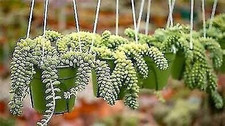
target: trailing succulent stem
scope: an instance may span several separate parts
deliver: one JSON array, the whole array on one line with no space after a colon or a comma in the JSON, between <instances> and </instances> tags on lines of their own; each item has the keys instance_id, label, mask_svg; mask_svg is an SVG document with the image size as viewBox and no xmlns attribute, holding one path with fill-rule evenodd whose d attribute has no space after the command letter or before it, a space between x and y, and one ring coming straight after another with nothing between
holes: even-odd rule
<instances>
[{"instance_id":1,"label":"trailing succulent stem","mask_svg":"<svg viewBox=\"0 0 225 126\"><path fill-rule=\"evenodd\" d=\"M138 34L138 40L142 43L146 43L151 46L152 45L157 46L161 50L167 52L183 52L185 59L185 65L184 74L183 78L187 86L193 89L197 88L198 89L208 92L213 100L217 108L222 108L223 104L221 96L218 94L215 73L213 73L214 69L212 68L218 69L222 64L222 55L223 57L222 51L219 45L213 39L209 38L199 38L198 33L194 32L194 37L193 35L194 43L193 49L190 49L189 28L181 25L177 25L166 29L157 29L152 36L147 36L142 34ZM125 34L130 38L135 39L135 34L134 30L130 29L126 29ZM210 64L208 59L212 60L213 68ZM206 53L207 50L209 53L209 59ZM139 71L141 71L138 67Z\"/></svg>"},{"instance_id":2,"label":"trailing succulent stem","mask_svg":"<svg viewBox=\"0 0 225 126\"><path fill-rule=\"evenodd\" d=\"M92 45L92 41L93 42L93 46L95 47L99 46L100 40L101 42L101 37L99 35L87 32L81 32L77 33L73 33L66 35L62 38L57 41L57 48L59 52L60 53L64 53L68 51L72 51L79 52L88 53Z\"/></svg>"},{"instance_id":3,"label":"trailing succulent stem","mask_svg":"<svg viewBox=\"0 0 225 126\"><path fill-rule=\"evenodd\" d=\"M121 92L122 88L125 87L125 99L124 98L125 105L129 106L130 108L135 109L138 107L138 100L137 102L138 94L139 90L138 81L135 69L132 64L131 60L128 60L123 52L118 51L115 53L115 57L116 61L114 62L116 65L113 71L111 76L111 80L113 85L113 92L116 99L118 99L120 93L124 93L124 92Z\"/></svg>"},{"instance_id":4,"label":"trailing succulent stem","mask_svg":"<svg viewBox=\"0 0 225 126\"><path fill-rule=\"evenodd\" d=\"M28 53L30 49L25 47L27 46L26 45L33 42L31 39L26 39L24 40L20 40L17 45L18 45L15 49L14 53L13 54L13 58L11 64L11 90L10 88L11 99L9 103L10 107L10 112L15 115L20 115L22 114L22 110L21 110L23 106L22 102L26 95L28 91L29 87L29 85L35 73L32 62L25 59L28 59Z\"/></svg>"},{"instance_id":5,"label":"trailing succulent stem","mask_svg":"<svg viewBox=\"0 0 225 126\"><path fill-rule=\"evenodd\" d=\"M209 51L209 58L212 60L213 66L215 69L219 69L221 67L223 60L223 52L220 46L214 39L210 38L200 38L200 40L199 40L203 45L206 50Z\"/></svg>"},{"instance_id":6,"label":"trailing succulent stem","mask_svg":"<svg viewBox=\"0 0 225 126\"><path fill-rule=\"evenodd\" d=\"M117 35L110 35L112 34L108 31L106 31L102 33L102 35L101 44L114 51L121 45L129 43L129 41L127 39Z\"/></svg>"},{"instance_id":7,"label":"trailing succulent stem","mask_svg":"<svg viewBox=\"0 0 225 126\"><path fill-rule=\"evenodd\" d=\"M97 65L95 65L95 69L98 85L98 93L99 97L101 97L111 105L114 105L115 104L115 100L116 100L113 94L112 89L113 88L111 83L111 79L110 76L111 76L110 72L110 68L107 63L108 62L104 61L97 60L95 64Z\"/></svg>"},{"instance_id":8,"label":"trailing succulent stem","mask_svg":"<svg viewBox=\"0 0 225 126\"><path fill-rule=\"evenodd\" d=\"M60 92L61 91L57 86L61 83L58 81L57 68L56 70L58 63L58 57L53 55L54 56L48 56L44 58L42 64L40 68L43 70L42 73L42 81L45 85L45 93L46 95L45 100L47 101L46 108L45 112L44 113L43 117L37 124L41 126L47 126L47 124L53 115L55 110L56 102L56 100L61 99L61 97L56 95L56 92Z\"/></svg>"},{"instance_id":9,"label":"trailing succulent stem","mask_svg":"<svg viewBox=\"0 0 225 126\"><path fill-rule=\"evenodd\" d=\"M93 56L89 54L85 54L83 53L70 51L65 54L62 55L61 63L63 63L60 65L69 65L70 67L77 68L77 76L75 84L76 82L76 87L73 87L75 88L70 90L73 92L69 92L65 93L65 97L68 98L70 98L70 95L74 95L73 91L83 91L85 89L86 85L88 85L90 77L92 67L93 68L94 68L94 64L93 61L94 57Z\"/></svg>"},{"instance_id":10,"label":"trailing succulent stem","mask_svg":"<svg viewBox=\"0 0 225 126\"><path fill-rule=\"evenodd\" d=\"M58 84L61 84L57 81L58 79L57 72L56 68L58 64L58 58L56 54L56 50L52 47L51 46L51 42L46 39L43 37L38 37L33 40L29 39L21 40L21 41L17 43L17 46L13 55L13 60L11 66L12 75L11 76L12 83L11 84L11 100L9 104L10 106L10 111L14 114L19 115L22 113L21 111L23 99L26 95L30 85L31 80L33 79L33 75L35 74L35 68L39 68L43 70L42 75L43 83L46 84L46 96L47 106L46 104L47 109L38 125L47 125L48 120L49 120L54 112L54 106L55 100L60 99L60 97L55 95L55 92L59 92L60 90L56 87L54 87Z\"/></svg>"},{"instance_id":11,"label":"trailing succulent stem","mask_svg":"<svg viewBox=\"0 0 225 126\"><path fill-rule=\"evenodd\" d=\"M147 44L140 44L132 43L128 44L124 44L117 49L123 52L129 57L134 60L135 65L136 65L138 70L143 77L146 78L148 75L148 67L146 63L145 62L144 57L146 57L146 56L151 58L158 68L162 70L166 70L168 67L168 63L164 56L162 52L160 52L157 48L152 46L150 47L149 48Z\"/></svg>"}]
</instances>

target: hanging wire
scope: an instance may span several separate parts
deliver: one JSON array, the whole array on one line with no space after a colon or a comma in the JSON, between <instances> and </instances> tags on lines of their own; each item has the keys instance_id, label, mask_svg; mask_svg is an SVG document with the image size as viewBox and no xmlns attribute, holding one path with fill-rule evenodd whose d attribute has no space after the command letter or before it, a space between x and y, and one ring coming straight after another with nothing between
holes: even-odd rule
<instances>
[{"instance_id":1,"label":"hanging wire","mask_svg":"<svg viewBox=\"0 0 225 126\"><path fill-rule=\"evenodd\" d=\"M137 44L138 42L137 29L137 28L136 24L137 26L136 21L136 17L134 4L134 0L131 0L132 12L133 20L134 26L135 36L135 40Z\"/></svg>"},{"instance_id":2,"label":"hanging wire","mask_svg":"<svg viewBox=\"0 0 225 126\"><path fill-rule=\"evenodd\" d=\"M203 26L203 35L205 39L206 37L206 26L205 13L205 0L202 0L202 12Z\"/></svg>"},{"instance_id":3,"label":"hanging wire","mask_svg":"<svg viewBox=\"0 0 225 126\"><path fill-rule=\"evenodd\" d=\"M75 20L76 28L78 35L79 47L81 53L82 51L81 42L79 33L80 31L79 24L79 20L78 16L77 7L76 0L73 0L73 3L74 15Z\"/></svg>"},{"instance_id":4,"label":"hanging wire","mask_svg":"<svg viewBox=\"0 0 225 126\"><path fill-rule=\"evenodd\" d=\"M149 25L150 21L151 7L151 0L148 0L147 11L146 25L145 28L145 35L148 35Z\"/></svg>"},{"instance_id":5,"label":"hanging wire","mask_svg":"<svg viewBox=\"0 0 225 126\"><path fill-rule=\"evenodd\" d=\"M194 4L194 0L191 0L191 9L190 22L190 49L193 49L193 18Z\"/></svg>"},{"instance_id":6,"label":"hanging wire","mask_svg":"<svg viewBox=\"0 0 225 126\"><path fill-rule=\"evenodd\" d=\"M166 27L168 28L170 24L170 19L171 7L171 0L168 0L169 13L168 16L167 23Z\"/></svg>"},{"instance_id":7,"label":"hanging wire","mask_svg":"<svg viewBox=\"0 0 225 126\"><path fill-rule=\"evenodd\" d=\"M142 0L140 8L138 20L137 29L136 28L137 32L138 33L139 33L140 25L142 17L143 11L145 0Z\"/></svg>"},{"instance_id":8,"label":"hanging wire","mask_svg":"<svg viewBox=\"0 0 225 126\"><path fill-rule=\"evenodd\" d=\"M99 16L100 4L101 6L101 0L98 0L98 2L96 12L95 22L94 23L93 34L96 34L97 25ZM91 53L94 42L94 39L96 38L92 37L92 43L90 49L90 53Z\"/></svg>"},{"instance_id":9,"label":"hanging wire","mask_svg":"<svg viewBox=\"0 0 225 126\"><path fill-rule=\"evenodd\" d=\"M135 40L137 44L138 42L138 34L141 20L143 11L144 5L145 0L142 0L140 9L139 13L138 24L136 22L136 16L135 11L134 0L131 0L132 12L134 25L135 35Z\"/></svg>"},{"instance_id":10,"label":"hanging wire","mask_svg":"<svg viewBox=\"0 0 225 126\"><path fill-rule=\"evenodd\" d=\"M31 5L30 12L28 25L26 38L29 38L30 34L31 25L33 14L34 7L35 1L36 0L32 0L31 3Z\"/></svg>"},{"instance_id":11,"label":"hanging wire","mask_svg":"<svg viewBox=\"0 0 225 126\"><path fill-rule=\"evenodd\" d=\"M119 23L119 0L116 0L116 37L118 35L118 31Z\"/></svg>"},{"instance_id":12,"label":"hanging wire","mask_svg":"<svg viewBox=\"0 0 225 126\"><path fill-rule=\"evenodd\" d=\"M209 29L211 29L212 25L213 18L214 18L217 6L218 2L218 0L214 0L213 8L212 11L210 21Z\"/></svg>"},{"instance_id":13,"label":"hanging wire","mask_svg":"<svg viewBox=\"0 0 225 126\"><path fill-rule=\"evenodd\" d=\"M169 26L173 26L173 12L176 0L168 0L169 9L169 13L167 21L167 27L166 25L167 29Z\"/></svg>"},{"instance_id":14,"label":"hanging wire","mask_svg":"<svg viewBox=\"0 0 225 126\"><path fill-rule=\"evenodd\" d=\"M45 0L45 4L44 17L44 23L43 32L43 36L45 36L47 23L47 17L48 13L47 15L48 11L48 6L49 0Z\"/></svg>"}]
</instances>

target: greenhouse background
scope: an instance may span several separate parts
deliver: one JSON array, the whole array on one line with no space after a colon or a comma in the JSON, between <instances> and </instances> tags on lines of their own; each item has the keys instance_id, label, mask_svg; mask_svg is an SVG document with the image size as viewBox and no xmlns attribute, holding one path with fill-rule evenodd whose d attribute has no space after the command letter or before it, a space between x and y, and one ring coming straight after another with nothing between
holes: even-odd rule
<instances>
[{"instance_id":1,"label":"greenhouse background","mask_svg":"<svg viewBox=\"0 0 225 126\"><path fill-rule=\"evenodd\" d=\"M170 75L165 87L159 91L142 89L138 94L138 100L139 106L136 110L131 109L124 104L123 100L119 100L112 106L107 104L107 102L100 98L96 98L93 92L93 87L90 83L84 91L78 93L74 109L69 113L54 115L48 124L50 126L225 126L225 107L216 107L214 101L210 98L209 94L196 88L187 87L184 79L177 80ZM30 14L31 0L0 0L0 126L35 126L38 120L42 119L42 115L33 109L30 95L27 95L23 102L23 112L21 116L15 116L10 113L10 109L8 104L12 96L10 93L11 79L10 77L11 73L10 65L13 59L13 55L16 45L21 39L26 38L28 25L28 21ZM53 30L63 34L69 34L72 32L77 32L74 15L73 0L49 0L47 22L46 26L48 30ZM149 36L155 34L156 29L168 28L167 24L170 19L168 18L170 13L168 2L174 0L151 0L151 8L148 29ZM116 33L116 0L101 0L101 3L97 25L96 33L101 34L106 30L110 31L112 35ZM93 32L94 23L96 14L96 8L98 0L76 0L80 31ZM134 24L132 12L131 0L119 0L119 6L118 35L125 37L124 31L128 28L134 29ZM176 0L172 14L174 26L180 24L189 26L191 24L190 17L191 0ZM43 34L44 10L44 0L35 0L30 32L30 38L34 38ZM193 10L193 29L201 34L204 26L202 11L202 0L195 0ZM222 98L225 105L225 73L216 70L212 72L216 75L216 89ZM146 33L146 21L148 13L147 0L145 2L142 14L142 19L139 24L139 33ZM206 24L210 21L215 0L205 0L205 13ZM218 0L215 12L215 18L225 13L225 0ZM136 20L138 20L139 12L141 9L141 2L144 0L134 0L136 13ZM225 15L217 25L222 27L221 36L225 34ZM206 50L206 55L210 57L214 57ZM220 40L225 42L225 37ZM224 57L224 51L220 53ZM212 65L215 61L209 61ZM221 69L225 68L222 64ZM215 31L214 35L218 34Z\"/></svg>"}]
</instances>

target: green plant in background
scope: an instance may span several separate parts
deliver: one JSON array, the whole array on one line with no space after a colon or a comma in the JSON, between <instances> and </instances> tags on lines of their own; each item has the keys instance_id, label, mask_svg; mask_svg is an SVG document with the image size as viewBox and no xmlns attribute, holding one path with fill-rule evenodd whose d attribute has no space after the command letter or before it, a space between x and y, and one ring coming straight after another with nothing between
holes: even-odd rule
<instances>
[{"instance_id":1,"label":"green plant in background","mask_svg":"<svg viewBox=\"0 0 225 126\"><path fill-rule=\"evenodd\" d=\"M177 79L182 79L183 77L185 83L189 88L194 89L196 88L205 91L209 93L211 98L213 99L216 107L221 109L223 106L223 102L222 97L218 94L217 89L217 79L213 68L207 60L211 58L214 68L219 68L222 64L222 50L218 44L212 44L213 40L206 38L199 38L198 33L194 32L193 40L194 39L193 45L193 49L190 49L189 36L189 28L181 25L177 25L166 29L160 29L156 30L154 35L149 37L145 35L141 34L138 35L139 39L142 43L148 43L149 45L153 45L158 46L161 50L165 52L170 51L176 51L176 57L174 63L172 67L172 76ZM129 28L126 32L127 36L134 39L134 31ZM206 54L207 49L211 54L209 58Z\"/></svg>"},{"instance_id":2,"label":"green plant in background","mask_svg":"<svg viewBox=\"0 0 225 126\"><path fill-rule=\"evenodd\" d=\"M163 119L166 125L169 126L187 126L191 125L192 121L192 118L195 113L196 115L196 111L199 109L199 105L197 104L190 103L190 102L179 99L178 99L175 104L175 105L165 117L164 119Z\"/></svg>"},{"instance_id":3,"label":"green plant in background","mask_svg":"<svg viewBox=\"0 0 225 126\"><path fill-rule=\"evenodd\" d=\"M218 42L223 50L225 49L225 24L224 26L225 20L225 14L221 14L217 16L211 20L208 20L207 23L206 36L211 37L217 41L215 42ZM223 61L222 65L220 69L220 70L223 74L225 71L225 56L223 53Z\"/></svg>"},{"instance_id":4,"label":"green plant in background","mask_svg":"<svg viewBox=\"0 0 225 126\"><path fill-rule=\"evenodd\" d=\"M1 118L0 119L0 125L3 126L15 126L15 120L12 118L5 119Z\"/></svg>"},{"instance_id":5,"label":"green plant in background","mask_svg":"<svg viewBox=\"0 0 225 126\"><path fill-rule=\"evenodd\" d=\"M127 114L119 115L115 115L108 117L102 119L98 121L93 125L95 126L135 126L139 125L139 117L135 115L127 115L130 113L125 113Z\"/></svg>"}]
</instances>

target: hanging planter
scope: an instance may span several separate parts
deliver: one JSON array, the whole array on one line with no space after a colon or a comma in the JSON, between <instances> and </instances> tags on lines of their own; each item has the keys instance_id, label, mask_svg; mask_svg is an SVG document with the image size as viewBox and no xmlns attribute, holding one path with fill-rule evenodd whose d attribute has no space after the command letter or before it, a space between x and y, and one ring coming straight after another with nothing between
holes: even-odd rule
<instances>
[{"instance_id":1,"label":"hanging planter","mask_svg":"<svg viewBox=\"0 0 225 126\"><path fill-rule=\"evenodd\" d=\"M206 43L205 45L200 42L201 40L196 32L193 32L193 49L190 49L190 40L189 29L186 27L180 25L176 25L176 26L166 29L158 29L156 30L154 35L153 36L149 36L141 34L138 34L138 39L143 43L148 43L149 46L154 45L160 48L160 50L166 51L172 51L175 49L177 57L175 57L175 60L173 66L177 68L181 68L182 69L175 69L177 72L175 77L179 79L184 79L185 84L190 88L192 89L196 89L196 88L207 92L213 100L215 104L216 108L222 108L223 106L223 102L222 98L218 93L216 87L217 87L217 83L215 74L213 73L214 69L212 68L210 63L208 63L208 55L205 54L206 50L208 50L213 54L215 54L211 52L218 50L213 47L217 47L209 43ZM212 60L214 66L219 66L221 60L220 56L213 56L209 58ZM125 32L126 35L131 38L135 38L135 34L133 30L128 29ZM184 66L184 70L182 67ZM174 72L173 69L172 72Z\"/></svg>"},{"instance_id":2,"label":"hanging planter","mask_svg":"<svg viewBox=\"0 0 225 126\"><path fill-rule=\"evenodd\" d=\"M58 49L60 53L64 53L68 51L80 52L89 52L91 49L92 51L90 52L94 55L93 56L99 51L97 49L105 51L103 48L98 48L100 45L101 38L99 35L91 33L85 32L80 32L78 33L72 33L67 35L57 42L58 47L60 47ZM98 56L95 56L93 64L93 68L92 66L90 76L91 74L92 78L93 92L96 97L100 97L107 101L108 103L112 105L114 104L114 100L111 99L113 99L108 92L111 90L110 76L110 68L106 62L106 61L100 58L99 60ZM104 55L105 55L103 51L99 54ZM84 53L84 55L87 55L87 53ZM93 43L93 47L92 45Z\"/></svg>"},{"instance_id":3,"label":"hanging planter","mask_svg":"<svg viewBox=\"0 0 225 126\"><path fill-rule=\"evenodd\" d=\"M139 86L140 84L142 88L158 90L162 90L167 85L168 79L170 75L171 67L174 61L175 55L172 53L167 53L169 54L165 54L165 58L167 59L168 63L168 69L164 70L160 70L156 65L153 60L148 57L146 57L144 58L147 64L149 69L148 76L146 79L142 79L144 78L140 76L139 79Z\"/></svg>"},{"instance_id":4,"label":"hanging planter","mask_svg":"<svg viewBox=\"0 0 225 126\"><path fill-rule=\"evenodd\" d=\"M11 69L12 73L11 78L12 81L10 94L11 92L10 110L14 115L18 115L22 114L22 102L29 89L31 94L33 108L44 115L40 122L37 124L41 125L47 123L53 114L61 114L66 112L70 112L73 108L75 104L75 99L78 92L84 90L86 85L89 83L90 76L93 69L97 72L97 77L108 77L107 69L100 69L104 68L101 64L102 62L95 61L95 58L92 54L80 52L76 52L77 48L76 46L70 46L73 44L67 36L61 37L61 35L56 32L52 31L47 31L45 37L41 36L36 38L33 40L29 39L21 40L18 42L13 55L13 59L11 65ZM109 102L113 101L107 92L110 92L111 88L106 87L110 87L110 75L108 80L96 80L99 85L95 86L98 88L104 86L104 91L100 90L101 92L105 92L107 95L100 96ZM78 44L79 42L77 38L74 43ZM104 84L109 84L105 86Z\"/></svg>"},{"instance_id":5,"label":"hanging planter","mask_svg":"<svg viewBox=\"0 0 225 126\"><path fill-rule=\"evenodd\" d=\"M129 44L125 44L118 48L118 50L124 51L128 58L130 58L134 65L135 65L137 73L138 73L138 82L140 87L143 88L159 90L163 88L167 83L167 82L169 75L170 70L168 69L168 61L164 56L157 48L153 47L154 46L149 47L145 44L139 44L131 43ZM172 62L174 55L172 54L167 54L166 56L170 61L169 62Z\"/></svg>"},{"instance_id":6,"label":"hanging planter","mask_svg":"<svg viewBox=\"0 0 225 126\"><path fill-rule=\"evenodd\" d=\"M56 86L62 91L55 94L61 97L61 99L56 101L55 109L54 113L57 114L61 114L70 112L73 110L75 103L75 96L70 97L70 99L66 99L62 96L64 96L63 92L65 92L72 88L76 86L76 83L74 83L76 80L77 69L69 68L59 68L57 69L59 78L60 85ZM42 83L41 76L41 71L40 69L36 69L36 75L35 73L34 78L31 82L30 85L30 89L32 104L33 108L38 111L38 112L43 114L47 108L46 106L47 102L46 98L45 100L45 95L46 95L44 91L46 91L46 89L45 84Z\"/></svg>"}]
</instances>

